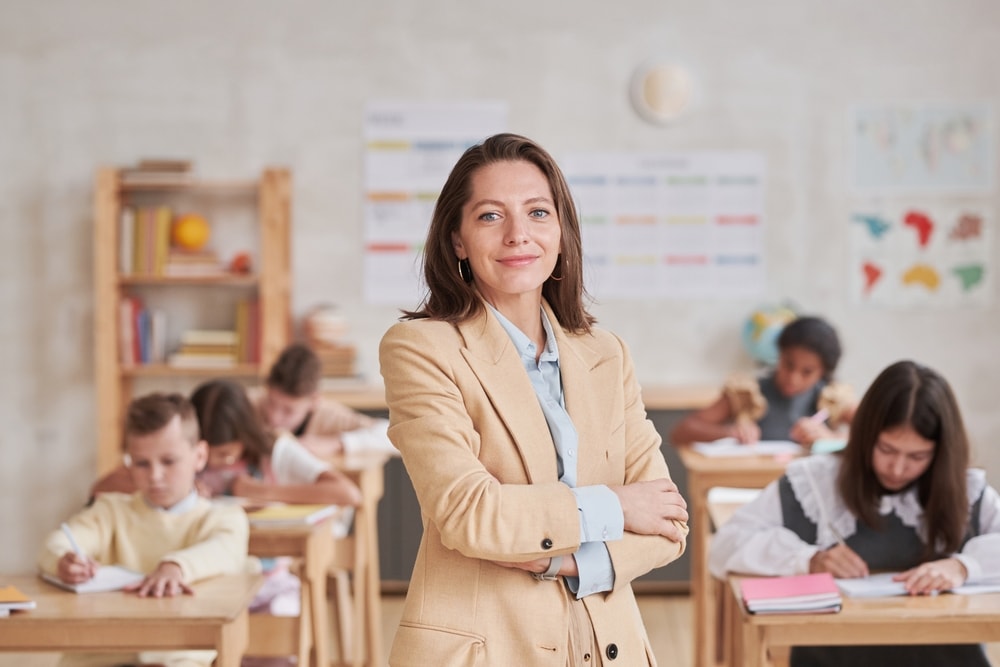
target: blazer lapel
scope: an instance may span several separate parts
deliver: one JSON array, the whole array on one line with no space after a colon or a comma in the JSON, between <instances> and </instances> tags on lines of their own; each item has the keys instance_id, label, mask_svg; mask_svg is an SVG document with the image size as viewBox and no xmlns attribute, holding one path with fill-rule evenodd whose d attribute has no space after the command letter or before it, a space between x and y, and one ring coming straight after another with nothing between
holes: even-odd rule
<instances>
[{"instance_id":1,"label":"blazer lapel","mask_svg":"<svg viewBox=\"0 0 1000 667\"><path fill-rule=\"evenodd\" d=\"M584 471L594 469L593 457L603 457L606 450L593 444L606 436L614 425L609 423L608 408L614 391L612 374L605 378L604 369L601 364L608 358L590 345L591 337L568 335L555 323L553 327L559 351L560 369L566 409L577 431L579 459L577 481L579 485L588 484ZM551 322L556 323L556 319L546 302L544 306Z\"/></svg>"},{"instance_id":2,"label":"blazer lapel","mask_svg":"<svg viewBox=\"0 0 1000 667\"><path fill-rule=\"evenodd\" d=\"M555 448L536 394L510 337L493 315L485 308L483 313L458 325L466 346L461 353L479 380L496 413L508 430L521 457L529 481L533 483L557 480L557 472Z\"/></svg>"}]
</instances>

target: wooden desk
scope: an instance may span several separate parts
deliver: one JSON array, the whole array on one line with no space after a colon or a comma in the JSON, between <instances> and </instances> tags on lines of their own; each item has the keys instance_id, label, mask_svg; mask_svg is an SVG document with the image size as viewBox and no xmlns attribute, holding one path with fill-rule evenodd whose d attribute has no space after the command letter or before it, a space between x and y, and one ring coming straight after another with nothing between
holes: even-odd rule
<instances>
[{"instance_id":1,"label":"wooden desk","mask_svg":"<svg viewBox=\"0 0 1000 667\"><path fill-rule=\"evenodd\" d=\"M75 651L208 650L214 649L219 653L215 664L220 667L238 667L248 642L248 606L263 580L260 575L241 574L215 577L194 585L196 594L165 598L144 598L121 592L74 594L46 583L35 575L3 576L4 582L15 586L36 601L37 609L25 612L16 612L0 621L0 651Z\"/></svg>"},{"instance_id":2,"label":"wooden desk","mask_svg":"<svg viewBox=\"0 0 1000 667\"><path fill-rule=\"evenodd\" d=\"M355 481L362 493L362 505L356 510L354 526L354 553L351 559L351 568L353 572L354 607L353 632L353 656L351 664L357 667L363 666L380 667L385 664L382 633L381 590L381 578L379 562L378 527L378 505L384 493L384 467L390 456L381 452L360 452L334 458L333 463Z\"/></svg>"},{"instance_id":3,"label":"wooden desk","mask_svg":"<svg viewBox=\"0 0 1000 667\"><path fill-rule=\"evenodd\" d=\"M690 533L688 539L691 555L691 589L693 608L695 667L708 667L718 664L718 658L723 648L717 628L718 611L713 588L713 580L707 568L707 557L711 523L708 505L708 493L711 488L719 486L754 488L762 488L783 474L787 461L768 456L734 457L707 457L688 447L679 447L678 452L688 474L688 509L690 517Z\"/></svg>"},{"instance_id":4,"label":"wooden desk","mask_svg":"<svg viewBox=\"0 0 1000 667\"><path fill-rule=\"evenodd\" d=\"M1000 593L972 595L902 596L879 598L844 598L842 611L835 614L788 614L756 615L748 613L742 603L739 586L740 577L730 577L729 588L734 613L731 617L736 659L733 664L760 667L770 664L768 654L769 649L795 646L841 645L985 643L1000 641Z\"/></svg>"},{"instance_id":5,"label":"wooden desk","mask_svg":"<svg viewBox=\"0 0 1000 667\"><path fill-rule=\"evenodd\" d=\"M300 665L312 664L316 667L328 667L330 663L329 641L329 618L327 610L326 589L327 568L333 553L332 523L334 516L311 525L288 527L265 527L250 525L249 554L266 558L291 556L301 560L301 609L299 617L279 617L258 613L251 617L254 644L249 652L254 655L296 655Z\"/></svg>"}]
</instances>

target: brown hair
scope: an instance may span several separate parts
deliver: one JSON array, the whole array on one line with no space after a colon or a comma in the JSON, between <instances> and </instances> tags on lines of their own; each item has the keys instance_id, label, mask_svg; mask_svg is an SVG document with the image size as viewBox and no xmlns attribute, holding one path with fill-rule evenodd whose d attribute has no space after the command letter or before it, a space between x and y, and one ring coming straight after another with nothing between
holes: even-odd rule
<instances>
[{"instance_id":1,"label":"brown hair","mask_svg":"<svg viewBox=\"0 0 1000 667\"><path fill-rule=\"evenodd\" d=\"M583 259L580 228L576 208L565 178L555 161L544 149L525 137L504 132L490 137L466 150L452 169L437 200L424 248L423 267L428 293L417 311L404 311L404 319L432 318L457 323L477 314L484 307L472 282L468 283L459 275L458 260L452 242L452 235L460 228L463 208L471 196L471 178L483 167L500 162L526 161L538 167L547 178L561 226L560 258L555 269L556 278L549 277L543 285L542 292L561 326L573 332L589 332L595 318L584 308Z\"/></svg>"},{"instance_id":2,"label":"brown hair","mask_svg":"<svg viewBox=\"0 0 1000 667\"><path fill-rule=\"evenodd\" d=\"M259 465L271 452L273 441L264 428L250 402L243 387L232 381L221 379L213 379L205 382L198 386L192 394L191 401L194 406L203 437L210 447L238 441L244 445L243 459L252 465Z\"/></svg>"},{"instance_id":3,"label":"brown hair","mask_svg":"<svg viewBox=\"0 0 1000 667\"><path fill-rule=\"evenodd\" d=\"M919 502L924 509L926 533L925 557L929 559L958 551L966 532L969 515L966 480L970 449L965 427L953 392L944 378L931 369L911 361L899 361L883 370L865 393L853 418L838 481L839 490L848 508L868 526L874 528L880 525L878 509L881 489L873 470L873 451L883 431L909 425L921 437L936 443L931 464L916 482Z\"/></svg>"},{"instance_id":4,"label":"brown hair","mask_svg":"<svg viewBox=\"0 0 1000 667\"><path fill-rule=\"evenodd\" d=\"M271 367L266 382L267 386L275 389L291 397L298 398L309 396L317 392L322 372L322 365L320 359L312 349L303 343L292 343L285 348Z\"/></svg>"},{"instance_id":5,"label":"brown hair","mask_svg":"<svg viewBox=\"0 0 1000 667\"><path fill-rule=\"evenodd\" d=\"M181 394L174 393L166 394L157 392L133 399L127 407L124 425L123 444L127 449L129 436L139 436L152 434L163 428L176 416L180 418L183 435L193 447L200 441L198 420L191 402Z\"/></svg>"},{"instance_id":6,"label":"brown hair","mask_svg":"<svg viewBox=\"0 0 1000 667\"><path fill-rule=\"evenodd\" d=\"M819 358L823 366L823 378L828 381L832 380L833 374L837 367L842 350L835 328L822 318L811 316L802 316L792 321L783 328L777 339L777 346L779 350L784 350L798 347L812 352Z\"/></svg>"}]
</instances>

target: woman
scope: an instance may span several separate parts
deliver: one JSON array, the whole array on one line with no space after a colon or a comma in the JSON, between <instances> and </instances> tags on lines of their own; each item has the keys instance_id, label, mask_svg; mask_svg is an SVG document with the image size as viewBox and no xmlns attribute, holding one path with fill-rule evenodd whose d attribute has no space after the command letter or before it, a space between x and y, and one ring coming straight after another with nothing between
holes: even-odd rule
<instances>
[{"instance_id":1,"label":"woman","mask_svg":"<svg viewBox=\"0 0 1000 667\"><path fill-rule=\"evenodd\" d=\"M582 257L579 225L568 187L556 163L541 147L520 136L501 133L467 150L453 169L438 199L425 247L424 270L429 293L422 306L386 332L379 351L390 415L389 437L399 449L421 505L424 533L389 662L395 666L548 665L656 665L630 586L631 580L678 557L684 549L687 513L660 452L660 438L646 417L629 355L620 339L593 327L594 320L583 306Z\"/></svg>"},{"instance_id":2,"label":"woman","mask_svg":"<svg viewBox=\"0 0 1000 667\"><path fill-rule=\"evenodd\" d=\"M776 575L828 572L839 578L862 577L873 571L896 571L910 594L927 594L1000 577L1000 494L987 484L983 471L969 469L970 448L959 409L948 383L934 371L908 360L889 365L873 382L858 406L846 448L838 455L814 456L791 463L784 477L767 487L758 498L735 513L715 534L709 557L709 568L718 577L730 572ZM791 667L903 665L914 667L937 665L989 665L980 645L936 646L797 647L792 650Z\"/></svg>"}]
</instances>

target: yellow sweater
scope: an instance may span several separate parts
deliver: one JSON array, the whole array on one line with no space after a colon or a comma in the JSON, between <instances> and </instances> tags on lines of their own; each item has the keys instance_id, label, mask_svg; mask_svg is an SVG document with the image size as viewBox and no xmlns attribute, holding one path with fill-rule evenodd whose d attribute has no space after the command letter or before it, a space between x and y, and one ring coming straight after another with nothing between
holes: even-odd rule
<instances>
[{"instance_id":1,"label":"yellow sweater","mask_svg":"<svg viewBox=\"0 0 1000 667\"><path fill-rule=\"evenodd\" d=\"M71 518L68 523L82 551L100 564L114 564L149 574L164 560L177 563L182 568L184 583L190 583L221 574L237 573L246 571L249 527L245 512L241 507L215 505L203 498L198 498L194 507L186 512L173 513L150 507L141 494L106 493L99 495L93 505ZM39 554L38 565L46 573L57 575L58 560L72 548L65 534L58 530L48 536Z\"/></svg>"}]
</instances>

